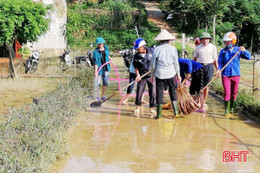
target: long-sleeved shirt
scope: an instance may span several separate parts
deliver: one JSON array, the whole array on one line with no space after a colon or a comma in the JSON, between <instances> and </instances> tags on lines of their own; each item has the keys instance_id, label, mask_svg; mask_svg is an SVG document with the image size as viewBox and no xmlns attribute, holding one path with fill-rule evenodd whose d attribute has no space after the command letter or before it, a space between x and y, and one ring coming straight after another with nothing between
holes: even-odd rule
<instances>
[{"instance_id":1,"label":"long-sleeved shirt","mask_svg":"<svg viewBox=\"0 0 260 173\"><path fill-rule=\"evenodd\" d=\"M109 62L109 50L107 46L105 44L104 48L105 46L105 59L101 59L103 58L103 54L102 53L99 49L98 47L94 50L93 55L94 64L98 66L99 69L104 63ZM99 71L99 75L101 75L105 73L105 70L104 72L103 68ZM107 69L106 69L109 73L110 69L110 64L108 64L106 65Z\"/></svg>"},{"instance_id":2,"label":"long-sleeved shirt","mask_svg":"<svg viewBox=\"0 0 260 173\"><path fill-rule=\"evenodd\" d=\"M193 60L189 59L182 58L178 58L179 63L180 67L180 73L190 73L190 74L197 71L198 70L203 66L199 63Z\"/></svg>"},{"instance_id":3,"label":"long-sleeved shirt","mask_svg":"<svg viewBox=\"0 0 260 173\"><path fill-rule=\"evenodd\" d=\"M178 61L178 53L176 48L167 43L160 45L159 46L155 48L153 56L152 65L152 73L151 71L152 76L155 76L160 79L168 79L174 77L176 74L180 75L180 69Z\"/></svg>"},{"instance_id":4,"label":"long-sleeved shirt","mask_svg":"<svg viewBox=\"0 0 260 173\"><path fill-rule=\"evenodd\" d=\"M232 60L222 72L222 76L240 76L240 57L244 59L250 60L251 59L251 55L249 51L245 50L247 51L240 51L236 57ZM218 62L219 66L218 69L221 70L232 57L239 51L240 47L236 46L234 46L233 49L227 49L225 48L220 51Z\"/></svg>"},{"instance_id":5,"label":"long-sleeved shirt","mask_svg":"<svg viewBox=\"0 0 260 173\"><path fill-rule=\"evenodd\" d=\"M141 75L142 75L151 70L151 62L153 57L153 53L154 49L152 48L146 48L146 54L142 54L138 52L134 55L133 60L133 64L134 68L137 68L140 74ZM148 77L151 75L149 74L146 76Z\"/></svg>"}]
</instances>

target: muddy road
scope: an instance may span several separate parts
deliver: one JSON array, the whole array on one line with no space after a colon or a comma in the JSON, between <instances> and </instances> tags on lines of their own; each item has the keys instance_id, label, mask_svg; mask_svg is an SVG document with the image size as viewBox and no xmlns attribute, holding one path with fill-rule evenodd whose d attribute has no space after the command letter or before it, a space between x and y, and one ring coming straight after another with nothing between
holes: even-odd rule
<instances>
[{"instance_id":1,"label":"muddy road","mask_svg":"<svg viewBox=\"0 0 260 173\"><path fill-rule=\"evenodd\" d=\"M177 119L171 119L163 118L159 120L152 120L150 116L148 105L143 105L140 118L136 117L133 112L135 108L134 101L134 97L131 97L128 105L124 105L119 101L121 97L117 96L106 102L99 108L91 108L89 107L78 116L77 125L69 130L66 138L69 146L69 154L62 160L60 160L52 165L50 172L57 173L119 172L215 172L260 172L260 126L254 122L245 118L238 116L232 116L230 120L224 117L223 105L210 96L207 103L209 108L206 114L196 113ZM248 151L247 162L223 162L223 151ZM117 90L117 85L116 81L111 81L109 88L110 92ZM164 110L162 115L169 116L174 113L169 110ZM121 73L119 78L125 78L127 73ZM165 102L169 100L169 96L164 95ZM114 70L110 76L115 76ZM121 82L125 86L128 82ZM145 99L149 100L146 94Z\"/></svg>"}]
</instances>

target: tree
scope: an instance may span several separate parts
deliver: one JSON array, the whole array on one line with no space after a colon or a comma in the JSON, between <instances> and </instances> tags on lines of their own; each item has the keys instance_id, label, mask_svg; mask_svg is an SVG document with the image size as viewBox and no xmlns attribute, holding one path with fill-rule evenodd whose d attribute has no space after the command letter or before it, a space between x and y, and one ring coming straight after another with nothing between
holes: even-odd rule
<instances>
[{"instance_id":1,"label":"tree","mask_svg":"<svg viewBox=\"0 0 260 173\"><path fill-rule=\"evenodd\" d=\"M49 20L46 18L46 14L49 7L47 7L40 3L37 3L31 0L0 0L0 45L6 45L9 52L10 63L14 57L12 45L16 39L18 41L22 44L24 43L36 41L40 35L47 31L48 27ZM15 75L15 71L13 68L14 74L11 73L11 76Z\"/></svg>"}]
</instances>

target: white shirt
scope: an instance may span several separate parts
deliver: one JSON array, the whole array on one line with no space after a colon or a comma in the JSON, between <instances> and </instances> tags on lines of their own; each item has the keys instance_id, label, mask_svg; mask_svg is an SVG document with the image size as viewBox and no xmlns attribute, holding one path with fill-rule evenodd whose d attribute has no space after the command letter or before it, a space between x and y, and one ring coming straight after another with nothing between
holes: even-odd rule
<instances>
[{"instance_id":1,"label":"white shirt","mask_svg":"<svg viewBox=\"0 0 260 173\"><path fill-rule=\"evenodd\" d=\"M217 58L217 49L215 45L214 47L214 45L210 43L206 46L205 46L202 44L198 45L195 49L193 57L197 58L197 62L202 63L212 63L217 60L218 56Z\"/></svg>"}]
</instances>

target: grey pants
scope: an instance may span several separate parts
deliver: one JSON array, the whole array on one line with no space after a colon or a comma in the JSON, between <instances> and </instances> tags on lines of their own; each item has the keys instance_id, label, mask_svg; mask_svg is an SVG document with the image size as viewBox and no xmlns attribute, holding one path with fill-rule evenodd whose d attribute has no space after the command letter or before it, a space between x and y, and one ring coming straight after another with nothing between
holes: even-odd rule
<instances>
[{"instance_id":1,"label":"grey pants","mask_svg":"<svg viewBox=\"0 0 260 173\"><path fill-rule=\"evenodd\" d=\"M137 105L141 105L142 101L142 96L145 90L145 87L147 83L149 95L149 103L150 107L154 107L156 106L155 102L156 98L156 87L155 82L151 83L150 81L150 77L145 77L147 78L140 79L142 80L137 83L136 99L135 104Z\"/></svg>"}]
</instances>

